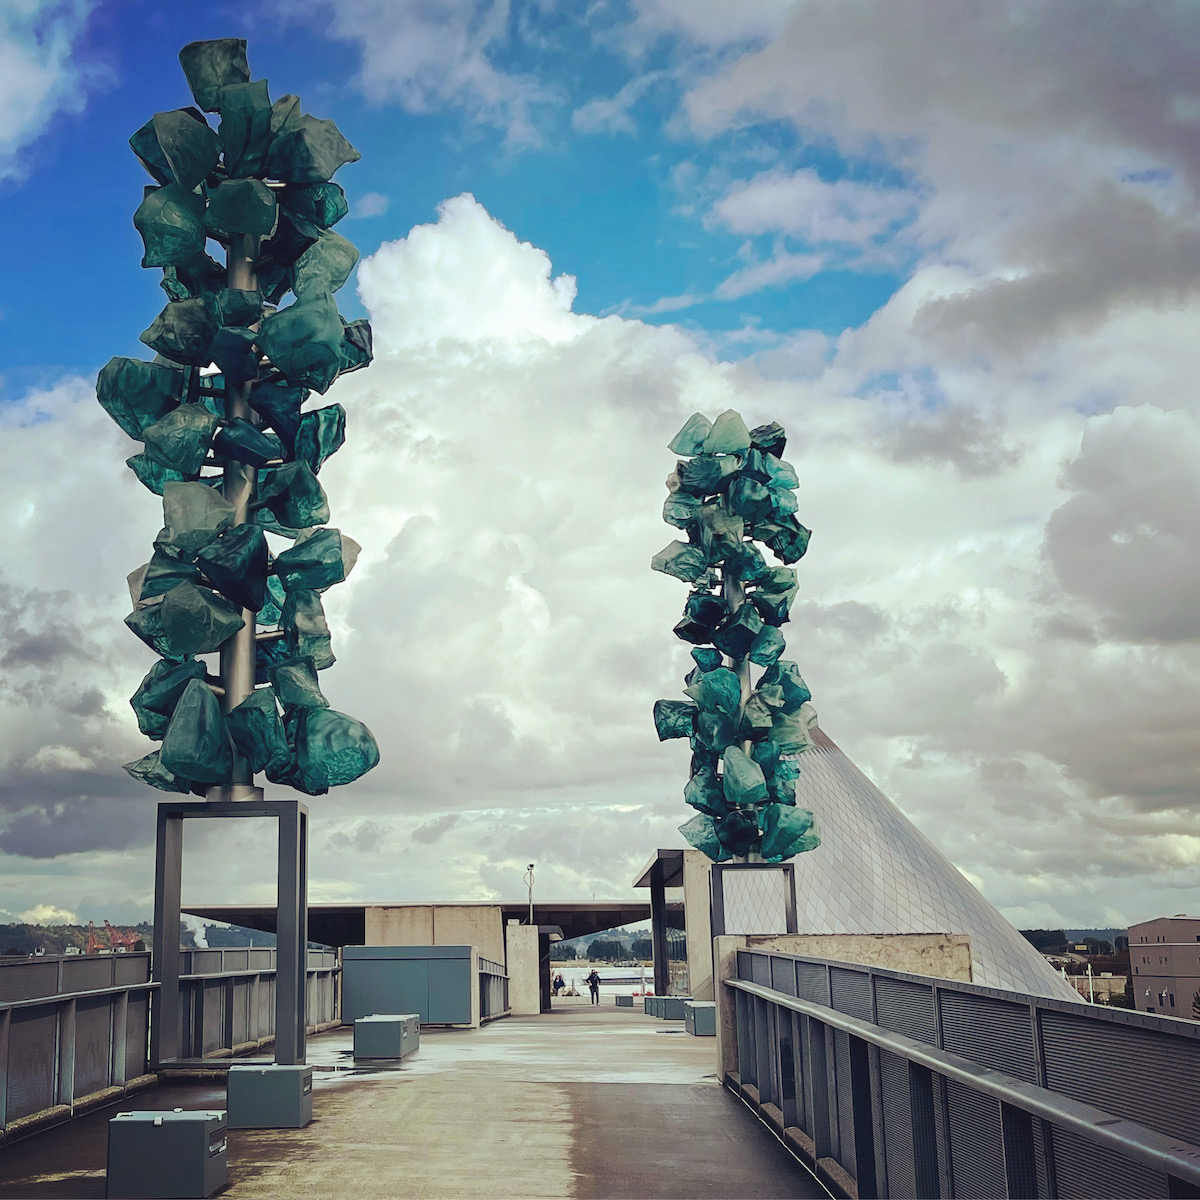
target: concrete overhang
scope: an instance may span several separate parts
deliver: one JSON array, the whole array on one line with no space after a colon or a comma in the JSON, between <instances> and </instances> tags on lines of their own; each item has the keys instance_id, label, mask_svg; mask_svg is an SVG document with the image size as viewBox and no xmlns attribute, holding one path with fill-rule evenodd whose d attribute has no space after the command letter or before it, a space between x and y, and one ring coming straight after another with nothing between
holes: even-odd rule
<instances>
[{"instance_id":1,"label":"concrete overhang","mask_svg":"<svg viewBox=\"0 0 1200 1200\"><path fill-rule=\"evenodd\" d=\"M632 886L646 889L652 885L652 877L657 873L661 873L663 887L679 888L683 886L684 849L659 849L647 863Z\"/></svg>"}]
</instances>

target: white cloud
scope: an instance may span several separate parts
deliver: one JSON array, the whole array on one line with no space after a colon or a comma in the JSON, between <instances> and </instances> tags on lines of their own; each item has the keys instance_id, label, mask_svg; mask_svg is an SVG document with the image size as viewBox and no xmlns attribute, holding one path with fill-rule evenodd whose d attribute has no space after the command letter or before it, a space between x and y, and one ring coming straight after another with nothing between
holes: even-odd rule
<instances>
[{"instance_id":1,"label":"white cloud","mask_svg":"<svg viewBox=\"0 0 1200 1200\"><path fill-rule=\"evenodd\" d=\"M20 151L42 134L59 111L77 111L83 107L85 78L71 58L74 45L82 31L92 4L88 0L8 0L0 9L0 178L20 173Z\"/></svg>"},{"instance_id":2,"label":"white cloud","mask_svg":"<svg viewBox=\"0 0 1200 1200\"><path fill-rule=\"evenodd\" d=\"M718 299L729 300L737 299L767 287L777 287L811 278L819 272L825 264L824 257L816 254L789 252L777 246L771 257L764 261L750 263L730 275L717 286L714 294Z\"/></svg>"},{"instance_id":3,"label":"white cloud","mask_svg":"<svg viewBox=\"0 0 1200 1200\"><path fill-rule=\"evenodd\" d=\"M387 211L390 201L386 195L375 192L367 192L354 201L351 207L351 216L355 218L364 219L380 216Z\"/></svg>"},{"instance_id":4,"label":"white cloud","mask_svg":"<svg viewBox=\"0 0 1200 1200\"><path fill-rule=\"evenodd\" d=\"M630 111L654 84L666 76L664 71L653 71L631 78L614 96L596 98L582 105L572 113L572 125L579 133L600 133L635 132L636 126Z\"/></svg>"},{"instance_id":5,"label":"white cloud","mask_svg":"<svg viewBox=\"0 0 1200 1200\"><path fill-rule=\"evenodd\" d=\"M19 914L19 920L31 924L54 925L78 924L77 914L70 910L46 904L38 904L30 909Z\"/></svg>"}]
</instances>

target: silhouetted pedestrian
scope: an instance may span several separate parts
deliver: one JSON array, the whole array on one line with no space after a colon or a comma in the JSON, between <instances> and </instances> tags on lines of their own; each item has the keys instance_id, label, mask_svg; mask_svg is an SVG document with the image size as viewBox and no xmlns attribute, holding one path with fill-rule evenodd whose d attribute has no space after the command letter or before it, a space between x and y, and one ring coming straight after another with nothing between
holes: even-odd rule
<instances>
[{"instance_id":1,"label":"silhouetted pedestrian","mask_svg":"<svg viewBox=\"0 0 1200 1200\"><path fill-rule=\"evenodd\" d=\"M594 967L585 978L590 990L591 1004L599 1004L599 990L601 979Z\"/></svg>"}]
</instances>

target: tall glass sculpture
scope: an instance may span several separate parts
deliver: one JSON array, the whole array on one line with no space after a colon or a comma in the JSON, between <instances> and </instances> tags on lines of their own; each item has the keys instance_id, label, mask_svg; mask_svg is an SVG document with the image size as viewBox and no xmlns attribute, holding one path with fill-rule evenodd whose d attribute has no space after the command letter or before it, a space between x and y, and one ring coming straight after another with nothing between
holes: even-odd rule
<instances>
[{"instance_id":1,"label":"tall glass sculpture","mask_svg":"<svg viewBox=\"0 0 1200 1200\"><path fill-rule=\"evenodd\" d=\"M270 101L266 80L251 81L244 39L189 43L179 55L196 106L156 114L129 139L134 152L153 179L132 219L146 246L142 266L161 269L168 301L140 340L156 353L152 361L115 357L100 371L98 402L142 448L127 463L147 489L162 497L163 521L149 562L131 574L129 628L160 656L131 700L141 731L162 745L125 769L135 778L160 789L227 801L257 797L256 774L313 796L354 780L378 764L379 748L366 725L329 707L317 675L335 662L320 596L350 573L360 546L329 524L330 508L318 476L323 463L344 444L346 413L340 404L305 407L343 374L369 365L373 355L369 322L340 318L334 297L359 259L356 247L332 228L349 210L334 172L361 157L332 123L303 113L294 94ZM208 254L209 242L225 248L224 266ZM219 656L218 671L210 671L204 656Z\"/></svg>"},{"instance_id":2,"label":"tall glass sculpture","mask_svg":"<svg viewBox=\"0 0 1200 1200\"><path fill-rule=\"evenodd\" d=\"M690 776L683 798L698 814L679 828L688 842L716 862L783 861L819 845L811 811L795 806L798 757L812 745L810 730L817 720L810 693L795 663L781 659L786 645L781 630L797 591L795 564L807 550L810 532L797 521L796 472L781 457L787 437L776 422L749 431L740 415L730 409L713 421L696 412L668 447L682 458L669 478L663 520L687 534L687 543L675 539L652 559L651 568L687 582L691 589L674 634L693 645L694 668L685 679L687 700L659 700L653 708L658 739L689 738L692 750ZM760 543L783 565L770 565Z\"/></svg>"}]
</instances>

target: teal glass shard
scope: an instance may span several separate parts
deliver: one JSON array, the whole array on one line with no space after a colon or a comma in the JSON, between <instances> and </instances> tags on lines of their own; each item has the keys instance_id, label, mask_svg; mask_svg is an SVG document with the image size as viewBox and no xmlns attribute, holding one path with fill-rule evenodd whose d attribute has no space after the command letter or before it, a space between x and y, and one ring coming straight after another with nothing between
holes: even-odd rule
<instances>
[{"instance_id":1,"label":"teal glass shard","mask_svg":"<svg viewBox=\"0 0 1200 1200\"><path fill-rule=\"evenodd\" d=\"M173 652L162 631L161 622L163 596L159 596L135 605L133 611L123 620L127 627L152 650L161 657L179 660L185 656Z\"/></svg>"},{"instance_id":2,"label":"teal glass shard","mask_svg":"<svg viewBox=\"0 0 1200 1200\"><path fill-rule=\"evenodd\" d=\"M260 291L222 288L203 296L216 325L232 327L245 327L255 323L261 318L263 310L263 298Z\"/></svg>"},{"instance_id":3,"label":"teal glass shard","mask_svg":"<svg viewBox=\"0 0 1200 1200\"><path fill-rule=\"evenodd\" d=\"M212 443L214 454L225 460L249 464L259 468L265 468L271 463L278 463L283 457L283 448L279 438L264 433L244 418L234 418L219 429Z\"/></svg>"},{"instance_id":4,"label":"teal glass shard","mask_svg":"<svg viewBox=\"0 0 1200 1200\"><path fill-rule=\"evenodd\" d=\"M328 702L322 693L318 682L316 668L313 660L305 656L293 656L275 664L271 671L271 680L280 703L285 710L296 707L328 707Z\"/></svg>"},{"instance_id":5,"label":"teal glass shard","mask_svg":"<svg viewBox=\"0 0 1200 1200\"><path fill-rule=\"evenodd\" d=\"M722 656L719 651L708 647L697 646L691 650L691 655L699 670L706 673L721 668L723 661Z\"/></svg>"},{"instance_id":6,"label":"teal glass shard","mask_svg":"<svg viewBox=\"0 0 1200 1200\"><path fill-rule=\"evenodd\" d=\"M792 805L796 804L796 779L784 775L780 775L768 782L769 801L777 804Z\"/></svg>"},{"instance_id":7,"label":"teal glass shard","mask_svg":"<svg viewBox=\"0 0 1200 1200\"><path fill-rule=\"evenodd\" d=\"M140 440L143 428L157 421L175 408L184 389L184 373L179 367L159 365L125 357L113 357L100 372L97 381L97 398L101 406L130 437Z\"/></svg>"},{"instance_id":8,"label":"teal glass shard","mask_svg":"<svg viewBox=\"0 0 1200 1200\"><path fill-rule=\"evenodd\" d=\"M321 229L317 241L295 261L292 287L298 297L315 293L333 293L345 284L359 259L359 251L351 242L332 230Z\"/></svg>"},{"instance_id":9,"label":"teal glass shard","mask_svg":"<svg viewBox=\"0 0 1200 1200\"><path fill-rule=\"evenodd\" d=\"M258 610L258 626L275 626L280 623L283 609L287 596L282 584L274 574L269 574L267 578L267 588L263 606Z\"/></svg>"},{"instance_id":10,"label":"teal glass shard","mask_svg":"<svg viewBox=\"0 0 1200 1200\"><path fill-rule=\"evenodd\" d=\"M256 377L259 366L259 356L254 348L257 334L250 329L237 327L222 327L217 329L213 339L211 350L212 361L221 369L223 375L233 386L238 386Z\"/></svg>"},{"instance_id":11,"label":"teal glass shard","mask_svg":"<svg viewBox=\"0 0 1200 1200\"><path fill-rule=\"evenodd\" d=\"M291 529L302 529L322 524L329 520L330 514L327 498L318 480L306 462L293 462L272 470L259 485L259 499L281 525Z\"/></svg>"},{"instance_id":12,"label":"teal glass shard","mask_svg":"<svg viewBox=\"0 0 1200 1200\"><path fill-rule=\"evenodd\" d=\"M271 104L265 79L252 82L235 82L221 86L217 98L217 107L220 113L218 132L222 145L225 169L230 179L264 174L271 139Z\"/></svg>"},{"instance_id":13,"label":"teal glass shard","mask_svg":"<svg viewBox=\"0 0 1200 1200\"><path fill-rule=\"evenodd\" d=\"M322 229L328 229L347 215L349 208L344 191L338 184L330 182L320 182L308 185L292 184L282 191L281 204L290 212Z\"/></svg>"},{"instance_id":14,"label":"teal glass shard","mask_svg":"<svg viewBox=\"0 0 1200 1200\"><path fill-rule=\"evenodd\" d=\"M717 754L721 753L738 739L738 725L735 717L722 712L702 711L697 713L693 750L698 746L703 749Z\"/></svg>"},{"instance_id":15,"label":"teal glass shard","mask_svg":"<svg viewBox=\"0 0 1200 1200\"><path fill-rule=\"evenodd\" d=\"M723 862L731 857L730 853L718 838L715 818L703 813L694 817L679 827L679 831L690 845L706 854L713 862Z\"/></svg>"},{"instance_id":16,"label":"teal glass shard","mask_svg":"<svg viewBox=\"0 0 1200 1200\"><path fill-rule=\"evenodd\" d=\"M156 740L161 740L165 733L172 713L185 688L193 679L204 680L206 673L205 663L195 660L179 663L161 659L153 665L129 701L136 715L140 732Z\"/></svg>"},{"instance_id":17,"label":"teal glass shard","mask_svg":"<svg viewBox=\"0 0 1200 1200\"><path fill-rule=\"evenodd\" d=\"M685 606L683 617L674 627L675 634L683 640L698 644L710 643L715 629L729 612L723 598L703 592L692 592L689 596Z\"/></svg>"},{"instance_id":18,"label":"teal glass shard","mask_svg":"<svg viewBox=\"0 0 1200 1200\"><path fill-rule=\"evenodd\" d=\"M360 550L358 544L335 529L320 529L276 557L275 570L285 589L290 592L298 589L323 590L344 580L352 569Z\"/></svg>"},{"instance_id":19,"label":"teal glass shard","mask_svg":"<svg viewBox=\"0 0 1200 1200\"><path fill-rule=\"evenodd\" d=\"M324 794L329 788L351 783L378 764L380 756L376 740L366 725L346 715L328 708L308 708L296 714L293 737L295 750L295 771L292 777L293 785L309 795Z\"/></svg>"},{"instance_id":20,"label":"teal glass shard","mask_svg":"<svg viewBox=\"0 0 1200 1200\"><path fill-rule=\"evenodd\" d=\"M223 38L187 43L179 53L179 59L192 94L200 108L207 112L218 111L222 89L231 84L244 83L250 79L246 53L247 42L243 39Z\"/></svg>"},{"instance_id":21,"label":"teal glass shard","mask_svg":"<svg viewBox=\"0 0 1200 1200\"><path fill-rule=\"evenodd\" d=\"M749 649L748 656L752 662L759 666L768 667L774 664L779 658L786 646L784 637L778 629L767 624L760 631Z\"/></svg>"},{"instance_id":22,"label":"teal glass shard","mask_svg":"<svg viewBox=\"0 0 1200 1200\"><path fill-rule=\"evenodd\" d=\"M798 476L791 464L773 456L767 456L764 460L770 486L776 490L798 489L799 483Z\"/></svg>"},{"instance_id":23,"label":"teal glass shard","mask_svg":"<svg viewBox=\"0 0 1200 1200\"><path fill-rule=\"evenodd\" d=\"M339 373L344 374L366 367L373 359L373 338L371 326L365 317L345 324L340 352L341 367Z\"/></svg>"},{"instance_id":24,"label":"teal glass shard","mask_svg":"<svg viewBox=\"0 0 1200 1200\"><path fill-rule=\"evenodd\" d=\"M287 740L273 690L269 687L256 688L244 701L233 709L226 718L228 732L237 749L248 761L254 773L265 771L271 774L291 770L292 752Z\"/></svg>"},{"instance_id":25,"label":"teal glass shard","mask_svg":"<svg viewBox=\"0 0 1200 1200\"><path fill-rule=\"evenodd\" d=\"M184 582L147 604L156 607L157 638L165 650L164 657L178 658L214 652L231 636L245 625L242 616L227 602L206 589Z\"/></svg>"},{"instance_id":26,"label":"teal glass shard","mask_svg":"<svg viewBox=\"0 0 1200 1200\"><path fill-rule=\"evenodd\" d=\"M190 559L219 534L234 523L234 506L210 486L200 482L166 482L163 492L164 530L161 538L177 556Z\"/></svg>"},{"instance_id":27,"label":"teal glass shard","mask_svg":"<svg viewBox=\"0 0 1200 1200\"><path fill-rule=\"evenodd\" d=\"M336 404L306 412L301 419L294 446L295 460L306 462L314 473L319 472L324 462L344 444L346 414L342 405Z\"/></svg>"},{"instance_id":28,"label":"teal glass shard","mask_svg":"<svg viewBox=\"0 0 1200 1200\"><path fill-rule=\"evenodd\" d=\"M722 755L722 779L724 794L730 805L743 807L756 805L765 802L767 798L766 782L761 767L741 749L735 746L729 746Z\"/></svg>"},{"instance_id":29,"label":"teal glass shard","mask_svg":"<svg viewBox=\"0 0 1200 1200\"><path fill-rule=\"evenodd\" d=\"M134 214L134 224L143 240L144 252L141 264L145 268L174 266L192 261L205 251L204 198L195 192L185 191L176 184L170 184L149 192Z\"/></svg>"},{"instance_id":30,"label":"teal glass shard","mask_svg":"<svg viewBox=\"0 0 1200 1200\"><path fill-rule=\"evenodd\" d=\"M190 791L190 781L176 776L162 766L160 759L160 751L156 750L141 759L123 765L123 769L134 779L163 791L170 792L186 793Z\"/></svg>"},{"instance_id":31,"label":"teal glass shard","mask_svg":"<svg viewBox=\"0 0 1200 1200\"><path fill-rule=\"evenodd\" d=\"M317 591L309 589L296 589L287 593L280 614L279 623L287 632L287 644L293 656L310 658L318 671L326 669L337 662L331 648L331 638L320 595Z\"/></svg>"},{"instance_id":32,"label":"teal glass shard","mask_svg":"<svg viewBox=\"0 0 1200 1200\"><path fill-rule=\"evenodd\" d=\"M286 268L284 292L291 287L294 275L293 267L297 260L318 241L321 232L317 226L286 210L279 210L277 228L270 239L263 247L263 257L281 268Z\"/></svg>"},{"instance_id":33,"label":"teal glass shard","mask_svg":"<svg viewBox=\"0 0 1200 1200\"><path fill-rule=\"evenodd\" d=\"M751 601L765 622L772 626L780 625L788 620L791 606L797 591L793 588L786 591L776 592L763 590L755 592L751 597Z\"/></svg>"},{"instance_id":34,"label":"teal glass shard","mask_svg":"<svg viewBox=\"0 0 1200 1200\"><path fill-rule=\"evenodd\" d=\"M797 562L806 552L812 534L793 517L780 517L764 540L771 550L785 563Z\"/></svg>"},{"instance_id":35,"label":"teal glass shard","mask_svg":"<svg viewBox=\"0 0 1200 1200\"><path fill-rule=\"evenodd\" d=\"M743 474L739 474L730 485L727 494L727 504L731 510L752 523L770 519L775 511L772 492L763 484Z\"/></svg>"},{"instance_id":36,"label":"teal glass shard","mask_svg":"<svg viewBox=\"0 0 1200 1200\"><path fill-rule=\"evenodd\" d=\"M761 552L754 542L748 540L740 543L733 552L726 556L724 567L727 577L746 583L760 583L767 575L770 569L767 565Z\"/></svg>"},{"instance_id":37,"label":"teal glass shard","mask_svg":"<svg viewBox=\"0 0 1200 1200\"><path fill-rule=\"evenodd\" d=\"M751 445L750 435L740 415L735 410L728 410L718 416L704 442L703 452L707 454L740 454L749 450Z\"/></svg>"},{"instance_id":38,"label":"teal glass shard","mask_svg":"<svg viewBox=\"0 0 1200 1200\"><path fill-rule=\"evenodd\" d=\"M753 849L759 840L759 831L756 817L748 812L736 811L716 820L716 832L722 846L732 856L743 857Z\"/></svg>"},{"instance_id":39,"label":"teal glass shard","mask_svg":"<svg viewBox=\"0 0 1200 1200\"><path fill-rule=\"evenodd\" d=\"M753 604L746 602L714 632L712 639L713 644L724 653L735 659L739 659L746 656L763 626L763 621Z\"/></svg>"},{"instance_id":40,"label":"teal glass shard","mask_svg":"<svg viewBox=\"0 0 1200 1200\"><path fill-rule=\"evenodd\" d=\"M659 699L654 705L653 716L656 731L660 741L678 738L689 737L693 734L697 711L695 705L689 702Z\"/></svg>"},{"instance_id":41,"label":"teal glass shard","mask_svg":"<svg viewBox=\"0 0 1200 1200\"><path fill-rule=\"evenodd\" d=\"M713 816L721 816L728 812L728 808L721 780L713 771L706 770L698 772L691 777L684 790L684 799L687 804L703 813Z\"/></svg>"},{"instance_id":42,"label":"teal glass shard","mask_svg":"<svg viewBox=\"0 0 1200 1200\"><path fill-rule=\"evenodd\" d=\"M224 180L211 193L205 222L210 231L225 235L240 234L264 237L270 235L276 223L276 202L272 191L262 180L252 178Z\"/></svg>"},{"instance_id":43,"label":"teal glass shard","mask_svg":"<svg viewBox=\"0 0 1200 1200\"><path fill-rule=\"evenodd\" d=\"M714 670L704 673L700 681L692 687L687 689L687 693L703 711L718 712L732 716L737 714L741 704L741 685L736 674L727 668L720 667Z\"/></svg>"},{"instance_id":44,"label":"teal glass shard","mask_svg":"<svg viewBox=\"0 0 1200 1200\"><path fill-rule=\"evenodd\" d=\"M760 686L779 686L781 699L779 706L789 713L798 711L801 706L811 700L811 692L805 683L796 664L791 661L783 660L778 662L765 672L760 680Z\"/></svg>"},{"instance_id":45,"label":"teal glass shard","mask_svg":"<svg viewBox=\"0 0 1200 1200\"><path fill-rule=\"evenodd\" d=\"M257 613L265 601L268 558L268 549L265 536L261 528L252 524L241 524L230 529L204 547L196 556L196 563L216 589L237 609L249 609Z\"/></svg>"},{"instance_id":46,"label":"teal glass shard","mask_svg":"<svg viewBox=\"0 0 1200 1200\"><path fill-rule=\"evenodd\" d=\"M145 487L152 492L161 496L166 482L186 480L186 476L158 463L147 454L143 453L127 458L126 463Z\"/></svg>"},{"instance_id":47,"label":"teal glass shard","mask_svg":"<svg viewBox=\"0 0 1200 1200\"><path fill-rule=\"evenodd\" d=\"M687 545L678 541L673 541L651 559L651 569L690 582L698 578L706 570L707 562L704 552L700 547Z\"/></svg>"},{"instance_id":48,"label":"teal glass shard","mask_svg":"<svg viewBox=\"0 0 1200 1200\"><path fill-rule=\"evenodd\" d=\"M169 302L148 329L140 335L140 340L160 354L174 362L195 366L207 366L212 360L212 344L217 327L202 297Z\"/></svg>"},{"instance_id":49,"label":"teal glass shard","mask_svg":"<svg viewBox=\"0 0 1200 1200\"><path fill-rule=\"evenodd\" d=\"M220 705L208 684L193 679L185 688L177 704L165 735L160 752L160 764L173 774L198 783L214 785L229 782L233 766L233 753Z\"/></svg>"},{"instance_id":50,"label":"teal glass shard","mask_svg":"<svg viewBox=\"0 0 1200 1200\"><path fill-rule=\"evenodd\" d=\"M741 477L765 484L769 482L771 478L765 464L765 457L762 452L756 449L752 449L745 454L740 474Z\"/></svg>"},{"instance_id":51,"label":"teal glass shard","mask_svg":"<svg viewBox=\"0 0 1200 1200\"><path fill-rule=\"evenodd\" d=\"M786 490L772 488L770 494L772 505L772 513L774 521L781 522L798 512L798 500L794 492Z\"/></svg>"},{"instance_id":52,"label":"teal glass shard","mask_svg":"<svg viewBox=\"0 0 1200 1200\"><path fill-rule=\"evenodd\" d=\"M697 412L693 414L667 447L674 453L686 457L697 455L703 451L704 443L712 429L712 423L702 414Z\"/></svg>"},{"instance_id":53,"label":"teal glass shard","mask_svg":"<svg viewBox=\"0 0 1200 1200\"><path fill-rule=\"evenodd\" d=\"M285 640L281 638L256 641L255 656L255 685L262 685L271 683L271 673L278 664L293 656Z\"/></svg>"},{"instance_id":54,"label":"teal glass shard","mask_svg":"<svg viewBox=\"0 0 1200 1200\"><path fill-rule=\"evenodd\" d=\"M683 492L676 492L668 495L663 507L663 520L667 523L681 529L685 528L695 519L702 502L699 497Z\"/></svg>"},{"instance_id":55,"label":"teal glass shard","mask_svg":"<svg viewBox=\"0 0 1200 1200\"><path fill-rule=\"evenodd\" d=\"M735 455L717 457L707 456L694 458L686 462L680 462L676 468L681 490L700 496L708 496L723 490L738 471L739 461Z\"/></svg>"},{"instance_id":56,"label":"teal glass shard","mask_svg":"<svg viewBox=\"0 0 1200 1200\"><path fill-rule=\"evenodd\" d=\"M286 94L271 105L270 129L272 140L297 127L301 116L300 103L299 97L293 94Z\"/></svg>"},{"instance_id":57,"label":"teal glass shard","mask_svg":"<svg viewBox=\"0 0 1200 1200\"><path fill-rule=\"evenodd\" d=\"M340 166L360 160L361 155L340 133L333 121L319 119L306 114L297 117L289 113L285 125L273 140L268 159L268 170L272 178L288 182L305 184L329 181Z\"/></svg>"},{"instance_id":58,"label":"teal glass shard","mask_svg":"<svg viewBox=\"0 0 1200 1200\"><path fill-rule=\"evenodd\" d=\"M138 595L135 602L137 603L168 592L181 583L200 583L200 570L191 564L172 557L160 550L156 549L149 564L142 570Z\"/></svg>"},{"instance_id":59,"label":"teal glass shard","mask_svg":"<svg viewBox=\"0 0 1200 1200\"><path fill-rule=\"evenodd\" d=\"M762 833L761 853L768 862L781 862L798 854L812 850L820 845L820 838L816 830L812 813L806 809L770 804L761 811L760 818Z\"/></svg>"},{"instance_id":60,"label":"teal glass shard","mask_svg":"<svg viewBox=\"0 0 1200 1200\"><path fill-rule=\"evenodd\" d=\"M751 746L750 756L760 767L768 784L773 780L780 762L781 750L777 743L768 739L756 742Z\"/></svg>"},{"instance_id":61,"label":"teal glass shard","mask_svg":"<svg viewBox=\"0 0 1200 1200\"><path fill-rule=\"evenodd\" d=\"M343 338L343 328L333 296L326 293L310 293L300 298L290 306L264 318L261 324L258 342L262 351L292 385L307 387L324 394L336 377L340 366L340 348Z\"/></svg>"},{"instance_id":62,"label":"teal glass shard","mask_svg":"<svg viewBox=\"0 0 1200 1200\"><path fill-rule=\"evenodd\" d=\"M767 738L773 726L774 712L766 697L755 691L749 698L743 710L741 732L742 736L753 741L757 741Z\"/></svg>"},{"instance_id":63,"label":"teal glass shard","mask_svg":"<svg viewBox=\"0 0 1200 1200\"><path fill-rule=\"evenodd\" d=\"M279 380L255 385L250 392L250 403L265 421L278 435L290 455L293 449L301 417L301 406L309 394L307 390Z\"/></svg>"},{"instance_id":64,"label":"teal glass shard","mask_svg":"<svg viewBox=\"0 0 1200 1200\"><path fill-rule=\"evenodd\" d=\"M142 432L147 454L158 463L186 476L196 477L206 457L218 424L218 419L200 404L182 404Z\"/></svg>"},{"instance_id":65,"label":"teal glass shard","mask_svg":"<svg viewBox=\"0 0 1200 1200\"><path fill-rule=\"evenodd\" d=\"M226 278L226 269L205 253L197 256L193 261L164 268L164 278L160 285L172 301L200 296L222 288Z\"/></svg>"},{"instance_id":66,"label":"teal glass shard","mask_svg":"<svg viewBox=\"0 0 1200 1200\"><path fill-rule=\"evenodd\" d=\"M723 504L714 502L702 505L697 514L701 545L710 563L723 562L728 555L739 553L744 533L744 523L742 518L728 511Z\"/></svg>"},{"instance_id":67,"label":"teal glass shard","mask_svg":"<svg viewBox=\"0 0 1200 1200\"><path fill-rule=\"evenodd\" d=\"M129 139L129 145L150 174L161 184L177 183L185 192L191 192L207 177L216 165L220 154L220 140L201 114L192 109L182 109L156 114Z\"/></svg>"},{"instance_id":68,"label":"teal glass shard","mask_svg":"<svg viewBox=\"0 0 1200 1200\"><path fill-rule=\"evenodd\" d=\"M786 444L786 434L784 428L775 421L761 426L756 427L750 431L751 442L754 448L777 457L782 454Z\"/></svg>"},{"instance_id":69,"label":"teal glass shard","mask_svg":"<svg viewBox=\"0 0 1200 1200\"><path fill-rule=\"evenodd\" d=\"M797 711L790 713L783 711L777 712L771 727L770 738L780 746L783 753L788 754L802 753L811 748L813 741L810 730L818 718L812 704L805 703Z\"/></svg>"}]
</instances>

